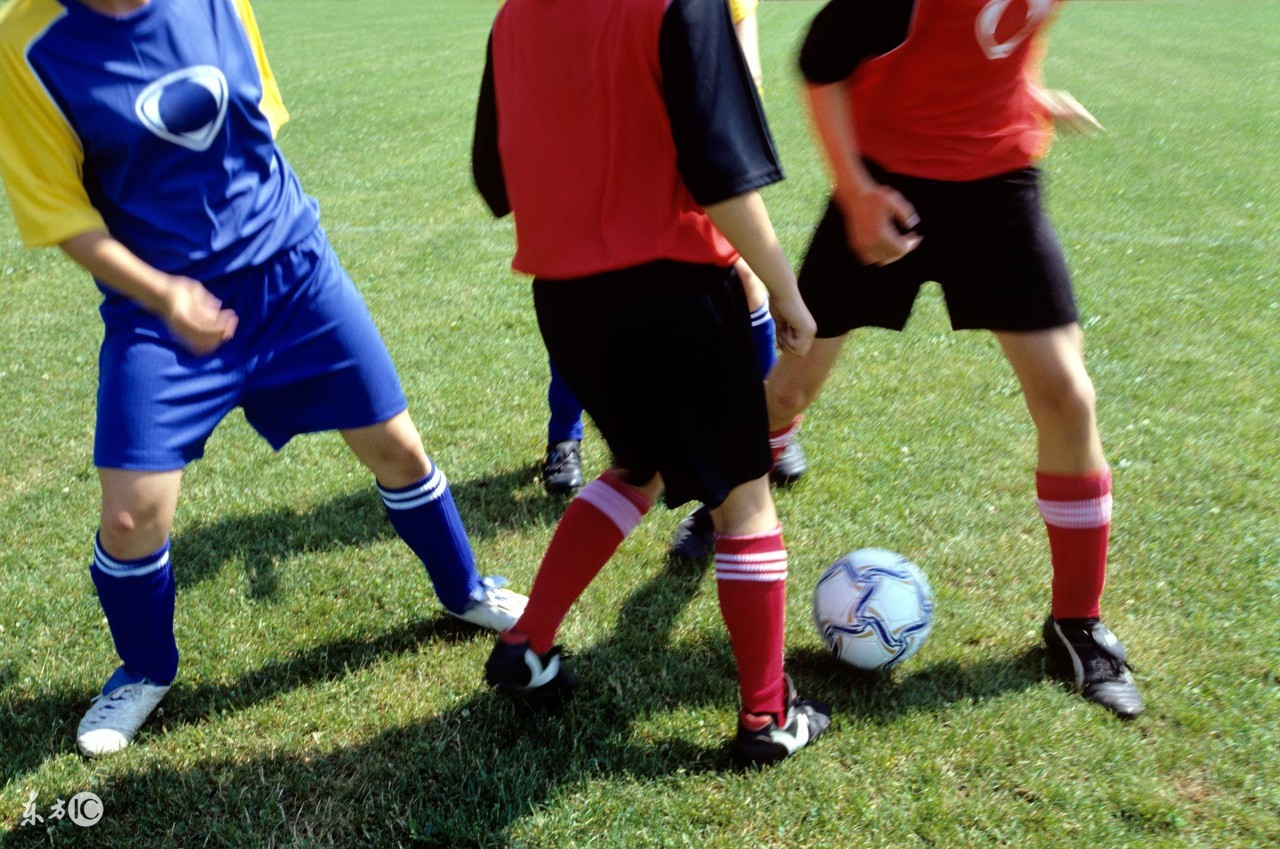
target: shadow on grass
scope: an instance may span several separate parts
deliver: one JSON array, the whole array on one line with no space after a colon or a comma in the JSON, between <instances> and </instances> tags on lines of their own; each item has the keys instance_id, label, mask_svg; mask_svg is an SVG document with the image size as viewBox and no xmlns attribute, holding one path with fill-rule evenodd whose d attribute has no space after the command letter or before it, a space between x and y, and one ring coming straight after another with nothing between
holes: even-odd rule
<instances>
[{"instance_id":1,"label":"shadow on grass","mask_svg":"<svg viewBox=\"0 0 1280 849\"><path fill-rule=\"evenodd\" d=\"M57 825L51 835L33 828L31 844L135 846L140 833L149 836L146 845L205 846L289 845L489 847L508 845L512 828L567 794L591 791L590 780L614 777L641 782L731 768L728 745L738 693L728 641L711 645L671 642L675 620L700 589L708 565L672 561L624 601L616 626L604 641L568 659L583 683L562 713L529 717L516 704L480 686L468 699L436 716L337 751L272 753L249 759L203 759L189 765L157 764L107 778L95 789L110 814L90 832ZM817 651L791 655L787 665L807 694L833 702L838 714L854 713L887 722L899 715L1029 687L1042 677L1036 653L978 667L934 666L894 679L858 679ZM234 712L286 690L341 677L389 652L407 652L439 631L429 624L401 629L369 641L331 643L228 684L175 689L161 727L149 726L144 738L175 724ZM661 736L646 721L680 707L713 710L724 719L724 742L712 748Z\"/></svg>"},{"instance_id":2,"label":"shadow on grass","mask_svg":"<svg viewBox=\"0 0 1280 849\"><path fill-rule=\"evenodd\" d=\"M569 659L585 683L573 702L558 715L543 715L531 721L518 706L482 687L476 669L477 692L463 703L423 723L392 730L361 745L326 754L296 753L233 761L210 759L179 769L166 764L108 779L96 790L110 814L89 833L55 825L58 845L132 845L141 829L153 839L147 845L237 846L320 842L347 845L412 845L445 846L502 845L509 825L590 776L622 772L642 778L728 766L727 751L702 749L680 740L635 739L631 722L691 701L733 704L736 692L730 653L688 649L665 651L673 623L698 590L707 565L668 561L666 568L625 600L613 637ZM175 725L227 714L297 686L340 678L390 652L410 650L433 632L415 627L362 643L333 643L224 685L174 686L161 722L149 722L142 741ZM11 836L44 844L56 837L34 828ZM15 706L24 716L50 712L50 705L28 703ZM64 745L75 746L64 728ZM670 669L689 670L677 678Z\"/></svg>"},{"instance_id":3,"label":"shadow on grass","mask_svg":"<svg viewBox=\"0 0 1280 849\"><path fill-rule=\"evenodd\" d=\"M190 684L179 678L158 714L145 726L150 731L162 731L171 726L197 723L219 715L242 710L293 690L345 677L354 671L382 662L389 656L415 652L420 644L436 640L473 640L480 632L474 627L442 614L440 618L412 623L364 639L351 638L314 647L248 672L226 684ZM8 745L0 764L0 781L7 783L38 766L47 759L75 751L75 727L94 693L78 688L65 688L42 697L6 700L0 710L0 741L21 741L23 746Z\"/></svg>"},{"instance_id":4,"label":"shadow on grass","mask_svg":"<svg viewBox=\"0 0 1280 849\"><path fill-rule=\"evenodd\" d=\"M372 486L368 490L344 495L302 512L281 508L185 526L174 538L175 580L181 591L214 576L229 560L243 562L251 598L274 598L280 585L279 564L300 553L359 546L397 537ZM168 721L181 721L222 711L240 709L293 688L335 678L382 655L413 650L418 643L444 634L474 635L474 629L442 614L439 618L395 630L367 641L344 641L316 648L226 686L207 685L188 692L181 678L166 703L188 706ZM74 729L93 691L68 687L36 698L5 698L0 704L0 741L25 741L22 746L6 746L0 761L0 784L6 783L53 757L75 750ZM494 534L503 528L554 525L564 509L565 501L544 496L521 500L520 493L537 475L536 466L450 484L472 539ZM404 550L405 564L414 567L408 580L427 580L407 546ZM7 686L11 671L0 668L0 687Z\"/></svg>"},{"instance_id":5,"label":"shadow on grass","mask_svg":"<svg viewBox=\"0 0 1280 849\"><path fill-rule=\"evenodd\" d=\"M1045 677L1043 648L1036 644L1015 654L972 664L963 664L953 661L920 666L918 657L906 668L887 674L861 672L841 663L825 652L815 649L787 653L788 669L795 679L807 682L807 693L836 705L838 714L863 717L879 724L886 724L913 712L928 711L956 703L981 701L1031 686Z\"/></svg>"},{"instance_id":6,"label":"shadow on grass","mask_svg":"<svg viewBox=\"0 0 1280 849\"><path fill-rule=\"evenodd\" d=\"M303 510L279 508L206 522L198 519L183 525L173 538L174 575L179 589L193 586L215 575L228 562L236 560L243 562L251 598L268 599L277 596L280 582L279 564L297 554L360 546L396 537L373 485L366 490L341 496ZM491 537L505 530L554 526L565 508L565 500L546 497L539 488L535 497L521 498L537 468L511 471L449 484L470 539L475 540ZM415 560L408 548L403 552L407 563Z\"/></svg>"}]
</instances>

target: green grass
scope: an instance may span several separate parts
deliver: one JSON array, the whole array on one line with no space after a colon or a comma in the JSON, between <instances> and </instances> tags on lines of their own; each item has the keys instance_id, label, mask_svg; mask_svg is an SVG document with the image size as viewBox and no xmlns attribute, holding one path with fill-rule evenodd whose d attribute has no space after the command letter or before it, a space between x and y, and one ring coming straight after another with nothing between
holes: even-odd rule
<instances>
[{"instance_id":1,"label":"green grass","mask_svg":"<svg viewBox=\"0 0 1280 849\"><path fill-rule=\"evenodd\" d=\"M950 334L937 290L927 289L907 334L859 334L803 430L813 473L778 499L791 554L788 666L805 688L838 711L831 735L792 761L758 775L731 772L725 748L737 703L731 661L707 570L663 564L662 550L680 514L657 509L573 610L562 634L584 688L562 717L530 727L479 683L491 640L444 617L416 563L385 522L371 481L332 434L299 439L276 456L234 415L188 472L173 541L184 669L162 710L128 752L92 763L75 755L74 724L114 660L86 568L98 506L91 447L99 324L92 285L55 252L21 250L6 206L0 220L0 638L0 843L15 846L946 846L1271 846L1280 841L1280 577L1277 422L1280 228L1279 5L1263 1L1067 3L1057 24L1046 77L1083 100L1110 130L1096 139L1062 138L1045 164L1049 203L1075 273L1117 496L1107 618L1131 650L1150 708L1136 723L1117 723L1045 677L1037 633L1049 580L1043 529L1031 499L1033 436L1015 381L986 334ZM525 282L508 274L511 225L488 220L467 173L472 106L493 3L464 0L257 0L259 21L294 120L281 139L392 348L429 451L449 475L481 563L526 589L563 505L542 496L535 475L545 427L545 363ZM935 630L926 647L890 680L862 681L827 659L807 619L808 594L822 568L844 550L871 543L905 551L929 572L939 597ZM761 8L767 107L789 180L765 193L786 249L798 261L826 190L798 98L792 58L816 2L767 2ZM31 792L41 808L88 789L103 798L106 816L95 828L19 824ZM603 446L593 433L586 446L590 471L603 467Z\"/></svg>"}]
</instances>

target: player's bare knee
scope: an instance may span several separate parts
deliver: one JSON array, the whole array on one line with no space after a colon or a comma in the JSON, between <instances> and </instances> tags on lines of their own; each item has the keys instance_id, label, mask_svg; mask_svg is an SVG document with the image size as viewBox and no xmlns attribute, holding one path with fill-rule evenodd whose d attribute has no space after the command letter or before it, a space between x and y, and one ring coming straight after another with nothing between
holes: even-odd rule
<instances>
[{"instance_id":1,"label":"player's bare knee","mask_svg":"<svg viewBox=\"0 0 1280 849\"><path fill-rule=\"evenodd\" d=\"M656 500L661 494L664 488L664 483L660 474L653 474L646 479L631 470L618 467L612 467L604 473L625 486L635 491L650 501Z\"/></svg>"},{"instance_id":2,"label":"player's bare knee","mask_svg":"<svg viewBox=\"0 0 1280 849\"><path fill-rule=\"evenodd\" d=\"M432 467L432 462L420 446L402 445L388 448L386 452L380 452L374 463L368 464L380 482L393 488L415 484L429 475Z\"/></svg>"},{"instance_id":3,"label":"player's bare knee","mask_svg":"<svg viewBox=\"0 0 1280 849\"><path fill-rule=\"evenodd\" d=\"M133 513L126 510L112 510L104 509L101 518L101 532L104 537L117 538L126 538L136 530L138 523Z\"/></svg>"},{"instance_id":4,"label":"player's bare knee","mask_svg":"<svg viewBox=\"0 0 1280 849\"><path fill-rule=\"evenodd\" d=\"M808 408L815 398L817 393L817 387L812 387L803 383L788 383L786 384L770 384L768 394L771 421L784 418L789 419L801 413Z\"/></svg>"},{"instance_id":5,"label":"player's bare knee","mask_svg":"<svg viewBox=\"0 0 1280 849\"><path fill-rule=\"evenodd\" d=\"M158 532L153 528L155 521L154 514L149 517L139 512L122 509L104 510L101 516L99 534L100 542L105 551L111 556L127 558L134 556L140 548L147 548L158 533L162 537L167 535L168 529Z\"/></svg>"},{"instance_id":6,"label":"player's bare knee","mask_svg":"<svg viewBox=\"0 0 1280 849\"><path fill-rule=\"evenodd\" d=\"M1027 403L1035 420L1051 420L1063 422L1086 422L1094 419L1096 408L1096 394L1090 381L1086 378L1081 380L1065 380L1055 384L1029 388L1026 394Z\"/></svg>"}]
</instances>

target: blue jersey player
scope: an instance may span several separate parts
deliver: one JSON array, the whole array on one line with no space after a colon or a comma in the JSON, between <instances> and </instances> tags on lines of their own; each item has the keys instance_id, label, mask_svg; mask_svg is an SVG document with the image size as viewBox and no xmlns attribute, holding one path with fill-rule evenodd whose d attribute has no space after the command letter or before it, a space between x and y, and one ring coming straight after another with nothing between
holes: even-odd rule
<instances>
[{"instance_id":1,"label":"blue jersey player","mask_svg":"<svg viewBox=\"0 0 1280 849\"><path fill-rule=\"evenodd\" d=\"M169 538L184 466L201 456L212 429L238 405L252 426L277 450L296 434L337 429L359 459L374 472L390 522L423 563L446 610L474 624L499 630L515 622L526 600L477 574L469 543L444 477L425 454L390 357L358 292L338 262L319 223L316 203L304 193L274 139L286 116L247 0L15 0L0 13L0 169L22 237L27 245L57 245L94 277L101 291L104 323L94 453L102 487L102 513L90 570L120 661L79 726L78 747L90 757L125 748L167 691L179 667L173 625L175 595Z\"/></svg>"}]
</instances>

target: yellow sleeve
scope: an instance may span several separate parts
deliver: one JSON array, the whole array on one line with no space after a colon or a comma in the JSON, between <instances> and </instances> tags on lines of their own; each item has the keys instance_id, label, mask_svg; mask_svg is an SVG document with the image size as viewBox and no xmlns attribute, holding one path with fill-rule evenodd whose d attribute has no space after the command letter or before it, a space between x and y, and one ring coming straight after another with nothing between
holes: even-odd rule
<instances>
[{"instance_id":1,"label":"yellow sleeve","mask_svg":"<svg viewBox=\"0 0 1280 849\"><path fill-rule=\"evenodd\" d=\"M758 0L728 0L732 18L732 22L736 25L755 13L758 5Z\"/></svg>"},{"instance_id":2,"label":"yellow sleeve","mask_svg":"<svg viewBox=\"0 0 1280 849\"><path fill-rule=\"evenodd\" d=\"M234 0L236 8L250 41L262 80L263 88L263 97L259 107L270 123L273 135L278 134L280 129L289 119L276 79L269 65L253 11L248 0Z\"/></svg>"},{"instance_id":3,"label":"yellow sleeve","mask_svg":"<svg viewBox=\"0 0 1280 849\"><path fill-rule=\"evenodd\" d=\"M56 245L80 233L106 229L103 219L91 203L83 183L83 149L70 124L44 88L25 58L28 45L66 10L55 0L17 0L0 11L0 172L22 240L28 246Z\"/></svg>"}]
</instances>

